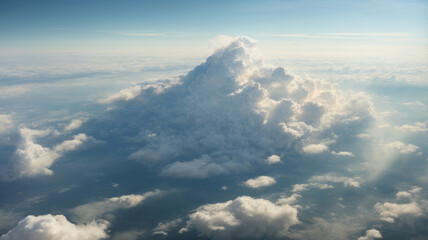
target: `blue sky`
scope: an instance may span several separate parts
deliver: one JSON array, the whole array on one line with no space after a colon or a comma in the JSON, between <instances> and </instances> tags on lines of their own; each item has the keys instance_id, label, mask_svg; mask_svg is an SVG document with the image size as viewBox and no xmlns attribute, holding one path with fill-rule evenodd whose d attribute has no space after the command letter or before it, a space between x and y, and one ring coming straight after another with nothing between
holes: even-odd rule
<instances>
[{"instance_id":1,"label":"blue sky","mask_svg":"<svg viewBox=\"0 0 428 240\"><path fill-rule=\"evenodd\" d=\"M160 43L173 42L188 46L198 44L217 35L244 35L276 41L294 40L301 41L303 37L289 34L317 34L336 34L326 36L336 40L341 39L345 41L375 38L382 44L392 44L404 45L402 41L426 47L426 41L421 42L421 38L427 38L428 21L426 13L428 7L426 1L288 1L83 1L62 1L2 1L0 9L0 39L2 48L19 50L54 49L65 51L69 50L98 48L107 50L113 48L122 48L127 45L135 46L139 45L154 46ZM327 41L330 45L335 43Z\"/></svg>"}]
</instances>

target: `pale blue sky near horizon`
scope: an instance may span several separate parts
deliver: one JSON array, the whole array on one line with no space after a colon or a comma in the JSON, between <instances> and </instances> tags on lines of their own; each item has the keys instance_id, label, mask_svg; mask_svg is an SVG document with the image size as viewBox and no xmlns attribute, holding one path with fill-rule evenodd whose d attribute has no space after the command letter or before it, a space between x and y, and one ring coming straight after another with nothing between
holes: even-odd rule
<instances>
[{"instance_id":1,"label":"pale blue sky near horizon","mask_svg":"<svg viewBox=\"0 0 428 240\"><path fill-rule=\"evenodd\" d=\"M169 53L179 55L180 46L188 52L191 47L197 53L206 46L207 41L219 35L237 36L246 35L260 40L271 48L270 52L275 52L276 47L284 45L305 49L315 43L338 47L355 48L366 45L377 46L386 52L404 47L403 51L427 52L428 24L427 10L428 2L419 0L403 1L364 0L360 1L315 1L309 0L297 1L128 1L28 1L1 1L0 6L0 47L4 54L13 55L53 52L85 52L96 50L107 52L141 52L155 55L167 48ZM177 48L177 53L170 51Z\"/></svg>"}]
</instances>

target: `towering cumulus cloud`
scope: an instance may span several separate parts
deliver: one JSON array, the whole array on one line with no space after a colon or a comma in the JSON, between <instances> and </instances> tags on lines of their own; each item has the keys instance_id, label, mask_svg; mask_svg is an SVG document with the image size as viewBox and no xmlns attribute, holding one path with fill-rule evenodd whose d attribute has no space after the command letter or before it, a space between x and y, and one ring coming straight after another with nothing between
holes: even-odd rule
<instances>
[{"instance_id":1,"label":"towering cumulus cloud","mask_svg":"<svg viewBox=\"0 0 428 240\"><path fill-rule=\"evenodd\" d=\"M364 94L343 92L333 84L317 80L300 78L289 74L282 68L273 68L265 65L258 56L254 40L240 36L227 46L217 51L203 63L176 82L163 82L154 86L142 87L140 92L134 91L125 98L115 97L102 103L114 101L115 106L108 116L96 124L104 124L110 128L111 139L119 139L125 134L133 134L133 142L138 143L128 157L161 170L160 175L171 177L186 178L203 178L247 169L256 164L265 164L265 159L272 156L280 156L287 152L301 153L305 152L318 153L328 150L341 135L340 130L346 128L347 133L354 131L358 133L372 117L372 109L370 101ZM324 146L325 149L310 148L306 146Z\"/></svg>"}]
</instances>

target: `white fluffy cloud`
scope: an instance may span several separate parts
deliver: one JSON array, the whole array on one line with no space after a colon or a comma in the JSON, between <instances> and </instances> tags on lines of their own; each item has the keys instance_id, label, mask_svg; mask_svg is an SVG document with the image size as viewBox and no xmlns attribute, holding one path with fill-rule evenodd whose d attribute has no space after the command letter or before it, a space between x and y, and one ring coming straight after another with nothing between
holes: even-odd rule
<instances>
[{"instance_id":1,"label":"white fluffy cloud","mask_svg":"<svg viewBox=\"0 0 428 240\"><path fill-rule=\"evenodd\" d=\"M3 169L2 176L4 180L12 180L17 178L38 176L43 175L51 175L53 172L49 168L55 161L66 153L74 150L83 144L88 138L86 135L81 133L76 135L70 140L66 140L56 145L52 148L45 147L35 142L36 138L46 136L52 132L49 130L36 130L25 128L20 129L21 142L12 159L10 169Z\"/></svg>"},{"instance_id":2,"label":"white fluffy cloud","mask_svg":"<svg viewBox=\"0 0 428 240\"><path fill-rule=\"evenodd\" d=\"M159 196L165 192L158 190L153 191L142 194L137 194L126 195L119 197L114 197L106 199L102 201L94 202L82 205L75 208L71 210L74 220L75 219L79 222L89 222L103 217L107 213L115 211L119 209L124 209L134 207L140 204L145 200L150 197Z\"/></svg>"},{"instance_id":3,"label":"white fluffy cloud","mask_svg":"<svg viewBox=\"0 0 428 240\"><path fill-rule=\"evenodd\" d=\"M32 216L30 215L20 221L16 227L0 237L1 240L92 240L105 239L108 237L106 230L109 226L108 222L104 221L91 222L85 225L76 225L70 222L62 215L50 215Z\"/></svg>"},{"instance_id":4,"label":"white fluffy cloud","mask_svg":"<svg viewBox=\"0 0 428 240\"><path fill-rule=\"evenodd\" d=\"M316 154L321 153L327 151L329 149L327 145L323 144L311 144L306 146L305 146L302 148L303 152L310 154Z\"/></svg>"},{"instance_id":5,"label":"white fluffy cloud","mask_svg":"<svg viewBox=\"0 0 428 240\"><path fill-rule=\"evenodd\" d=\"M382 238L382 237L381 233L378 230L374 229L369 229L371 230L367 230L365 236L359 237L358 240L373 240L377 238Z\"/></svg>"},{"instance_id":6,"label":"white fluffy cloud","mask_svg":"<svg viewBox=\"0 0 428 240\"><path fill-rule=\"evenodd\" d=\"M64 130L67 131L71 131L77 129L82 125L84 121L81 119L73 119L69 124L64 127Z\"/></svg>"},{"instance_id":7,"label":"white fluffy cloud","mask_svg":"<svg viewBox=\"0 0 428 240\"><path fill-rule=\"evenodd\" d=\"M259 188L269 186L275 184L276 182L274 178L267 176L260 176L258 177L253 179L249 179L243 182L244 186L251 188Z\"/></svg>"},{"instance_id":8,"label":"white fluffy cloud","mask_svg":"<svg viewBox=\"0 0 428 240\"><path fill-rule=\"evenodd\" d=\"M287 232L288 228L299 223L297 216L297 209L289 205L279 205L264 199L255 199L247 196L243 196L227 202L204 205L196 209L194 213L190 214L186 227L180 230L181 233L194 229L201 235L207 237L211 237L215 239L237 239L256 238L264 236L279 236Z\"/></svg>"},{"instance_id":9,"label":"white fluffy cloud","mask_svg":"<svg viewBox=\"0 0 428 240\"><path fill-rule=\"evenodd\" d=\"M98 103L103 104L107 104L120 100L128 101L134 98L139 95L142 90L142 87L137 85L138 86L135 86L128 88L122 90L118 93L108 96L105 98L98 100Z\"/></svg>"},{"instance_id":10,"label":"white fluffy cloud","mask_svg":"<svg viewBox=\"0 0 428 240\"><path fill-rule=\"evenodd\" d=\"M307 183L303 184L297 184L293 185L292 193L293 192L301 192L309 189L310 188L328 189L330 189L335 188L331 185L330 185L323 183Z\"/></svg>"},{"instance_id":11,"label":"white fluffy cloud","mask_svg":"<svg viewBox=\"0 0 428 240\"><path fill-rule=\"evenodd\" d=\"M392 223L396 221L394 220L402 216L412 216L416 217L421 216L423 215L422 211L418 204L419 203L414 202L403 204L401 204L386 202L384 203L376 203L374 207L376 211L380 214L380 219L384 221Z\"/></svg>"},{"instance_id":12,"label":"white fluffy cloud","mask_svg":"<svg viewBox=\"0 0 428 240\"><path fill-rule=\"evenodd\" d=\"M276 155L273 155L269 156L266 160L266 161L269 165L277 163L280 163L281 161L280 157Z\"/></svg>"},{"instance_id":13,"label":"white fluffy cloud","mask_svg":"<svg viewBox=\"0 0 428 240\"><path fill-rule=\"evenodd\" d=\"M397 152L403 154L408 154L418 152L421 150L420 147L411 144L407 144L400 141L395 141L388 143L384 146L387 151L392 151Z\"/></svg>"},{"instance_id":14,"label":"white fluffy cloud","mask_svg":"<svg viewBox=\"0 0 428 240\"><path fill-rule=\"evenodd\" d=\"M301 195L294 193L289 197L286 197L284 196L278 199L276 203L280 205L284 205L286 204L291 205L297 202L300 197L301 199Z\"/></svg>"},{"instance_id":15,"label":"white fluffy cloud","mask_svg":"<svg viewBox=\"0 0 428 240\"><path fill-rule=\"evenodd\" d=\"M418 122L417 122L413 125L407 124L400 126L395 126L394 128L400 131L407 132L427 132L428 130L427 123L425 122L426 123Z\"/></svg>"},{"instance_id":16,"label":"white fluffy cloud","mask_svg":"<svg viewBox=\"0 0 428 240\"><path fill-rule=\"evenodd\" d=\"M129 156L130 158L159 169L161 175L171 177L203 178L241 171L265 160L267 156L279 155L284 152L299 152L316 153L328 151L328 145L334 142L325 142L325 136L340 136L341 130L346 127L357 134L373 117L372 105L368 96L360 93L342 91L333 83L290 75L282 68L274 68L264 64L257 51L255 41L245 37L238 37L226 47L218 50L203 63L175 82L161 82L157 85L126 89L119 93L99 102L108 103L121 99L105 121L121 121L126 115L126 132L138 132L133 138L135 145ZM120 125L116 124L117 128L111 134L120 134ZM341 151L341 156L350 154Z\"/></svg>"}]
</instances>

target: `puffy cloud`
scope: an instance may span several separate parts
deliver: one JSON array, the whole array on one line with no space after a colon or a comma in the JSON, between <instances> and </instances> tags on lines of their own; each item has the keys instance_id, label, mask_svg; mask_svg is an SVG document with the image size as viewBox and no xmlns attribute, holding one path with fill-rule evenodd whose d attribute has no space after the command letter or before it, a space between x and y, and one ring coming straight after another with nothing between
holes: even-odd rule
<instances>
[{"instance_id":1,"label":"puffy cloud","mask_svg":"<svg viewBox=\"0 0 428 240\"><path fill-rule=\"evenodd\" d=\"M88 138L86 135L81 133L76 135L70 140L66 140L54 146L52 149L36 143L35 140L38 137L42 137L50 134L51 130L36 130L25 128L20 129L21 142L19 148L16 150L12 159L10 168L8 169L3 168L2 176L3 180L13 180L17 178L38 176L43 175L52 175L53 172L49 168L55 161L66 153L74 150L83 144Z\"/></svg>"},{"instance_id":2,"label":"puffy cloud","mask_svg":"<svg viewBox=\"0 0 428 240\"><path fill-rule=\"evenodd\" d=\"M324 189L330 189L335 188L332 186L327 184L315 183L308 183L306 184L297 184L293 185L292 193L293 192L301 192L307 190L309 189L307 188L318 188L323 190Z\"/></svg>"},{"instance_id":3,"label":"puffy cloud","mask_svg":"<svg viewBox=\"0 0 428 240\"><path fill-rule=\"evenodd\" d=\"M341 156L345 156L352 157L355 155L351 152L347 152L343 151L339 152L332 151L331 153L334 155Z\"/></svg>"},{"instance_id":4,"label":"puffy cloud","mask_svg":"<svg viewBox=\"0 0 428 240\"><path fill-rule=\"evenodd\" d=\"M269 165L277 163L280 163L281 161L280 157L276 155L273 155L269 156L266 160L266 161Z\"/></svg>"},{"instance_id":5,"label":"puffy cloud","mask_svg":"<svg viewBox=\"0 0 428 240\"><path fill-rule=\"evenodd\" d=\"M394 223L396 218L398 218L402 216L412 216L416 217L421 216L423 215L422 211L418 204L415 202L413 202L405 204L400 204L394 203L386 202L382 204L377 202L374 206L375 210L380 214L380 219L387 222Z\"/></svg>"},{"instance_id":6,"label":"puffy cloud","mask_svg":"<svg viewBox=\"0 0 428 240\"><path fill-rule=\"evenodd\" d=\"M343 177L336 176L329 174L325 174L327 175L317 176L313 176L308 180L311 182L328 182L343 183L345 187L350 187L359 188L360 186L360 184L357 178Z\"/></svg>"},{"instance_id":7,"label":"puffy cloud","mask_svg":"<svg viewBox=\"0 0 428 240\"><path fill-rule=\"evenodd\" d=\"M75 208L71 210L74 220L75 219L79 222L89 222L96 219L102 218L105 214L121 209L131 208L143 203L147 198L161 195L165 192L158 190L153 191L142 194L137 194L125 195L118 197L114 197L106 199L102 201L94 202L82 205Z\"/></svg>"},{"instance_id":8,"label":"puffy cloud","mask_svg":"<svg viewBox=\"0 0 428 240\"><path fill-rule=\"evenodd\" d=\"M416 122L414 125L404 124L406 125L399 126L395 126L394 128L400 131L407 132L427 132L428 130L427 123Z\"/></svg>"},{"instance_id":9,"label":"puffy cloud","mask_svg":"<svg viewBox=\"0 0 428 240\"><path fill-rule=\"evenodd\" d=\"M12 128L14 124L12 119L11 115L4 114L0 114L0 134L7 131L8 130Z\"/></svg>"},{"instance_id":10,"label":"puffy cloud","mask_svg":"<svg viewBox=\"0 0 428 240\"><path fill-rule=\"evenodd\" d=\"M288 198L284 196L277 200L276 204L282 205L286 204L291 205L297 202L300 197L301 199L301 195L294 193L289 197Z\"/></svg>"},{"instance_id":11,"label":"puffy cloud","mask_svg":"<svg viewBox=\"0 0 428 240\"><path fill-rule=\"evenodd\" d=\"M306 146L305 146L302 148L303 152L310 154L316 154L324 152L328 150L328 146L324 144L310 144Z\"/></svg>"},{"instance_id":12,"label":"puffy cloud","mask_svg":"<svg viewBox=\"0 0 428 240\"><path fill-rule=\"evenodd\" d=\"M397 199L406 199L411 198L412 194L411 196L411 193L405 191L401 191L397 193L396 196Z\"/></svg>"},{"instance_id":13,"label":"puffy cloud","mask_svg":"<svg viewBox=\"0 0 428 240\"><path fill-rule=\"evenodd\" d=\"M269 186L275 184L276 182L274 178L267 176L260 176L258 177L253 179L249 179L243 182L243 183L246 187L253 188L259 188Z\"/></svg>"},{"instance_id":14,"label":"puffy cloud","mask_svg":"<svg viewBox=\"0 0 428 240\"><path fill-rule=\"evenodd\" d=\"M398 152L402 154L408 154L418 152L421 150L419 147L411 144L406 144L400 141L394 141L389 143L388 143L384 146L386 150Z\"/></svg>"},{"instance_id":15,"label":"puffy cloud","mask_svg":"<svg viewBox=\"0 0 428 240\"><path fill-rule=\"evenodd\" d=\"M99 98L98 103L102 104L106 104L113 103L113 102L121 100L128 101L134 98L139 95L143 88L141 86L137 85L132 87L121 90L120 92L106 97L107 98L100 99Z\"/></svg>"},{"instance_id":16,"label":"puffy cloud","mask_svg":"<svg viewBox=\"0 0 428 240\"><path fill-rule=\"evenodd\" d=\"M67 131L71 131L77 129L81 126L84 121L80 119L73 119L69 124L64 127L64 130Z\"/></svg>"},{"instance_id":17,"label":"puffy cloud","mask_svg":"<svg viewBox=\"0 0 428 240\"><path fill-rule=\"evenodd\" d=\"M289 205L278 205L264 199L255 199L247 196L243 196L227 202L204 205L196 209L194 213L190 214L186 227L180 230L181 233L194 229L202 236L209 237L216 239L235 239L256 238L264 236L279 236L285 234L289 227L299 223L297 216L297 209Z\"/></svg>"},{"instance_id":18,"label":"puffy cloud","mask_svg":"<svg viewBox=\"0 0 428 240\"><path fill-rule=\"evenodd\" d=\"M127 137L132 138L135 145L131 147L130 158L159 170L161 175L178 178L204 178L248 169L275 153L280 156L285 152L298 152L301 147L305 153L317 153L328 151L327 145L333 142L325 142L325 137L340 135L343 128L350 129L353 134L358 134L373 117L371 102L367 95L359 93L341 91L335 84L320 80L307 79L291 75L281 67L275 68L265 65L257 52L255 41L245 37L239 37L225 47L218 50L203 63L178 80L170 82L159 82L151 86L126 89L112 97L99 101L105 103L115 102L115 106L104 118L99 120L99 125L115 126L114 130L106 130L105 138L121 138L125 133L139 133ZM343 152L338 155L350 155ZM116 123L124 120L124 124Z\"/></svg>"},{"instance_id":19,"label":"puffy cloud","mask_svg":"<svg viewBox=\"0 0 428 240\"><path fill-rule=\"evenodd\" d=\"M17 226L5 234L0 237L1 240L78 240L93 240L104 239L108 237L106 230L109 226L108 222L104 221L91 222L85 225L76 225L68 221L64 215L52 215L33 216L28 216L19 222Z\"/></svg>"},{"instance_id":20,"label":"puffy cloud","mask_svg":"<svg viewBox=\"0 0 428 240\"><path fill-rule=\"evenodd\" d=\"M374 229L369 229L371 230L367 230L365 236L359 237L358 240L373 240L377 238L382 238L382 236L378 230Z\"/></svg>"},{"instance_id":21,"label":"puffy cloud","mask_svg":"<svg viewBox=\"0 0 428 240\"><path fill-rule=\"evenodd\" d=\"M173 229L178 227L183 221L181 218L180 218L164 223L159 223L156 228L153 229L153 235L162 235L167 236L169 231L170 231Z\"/></svg>"}]
</instances>

